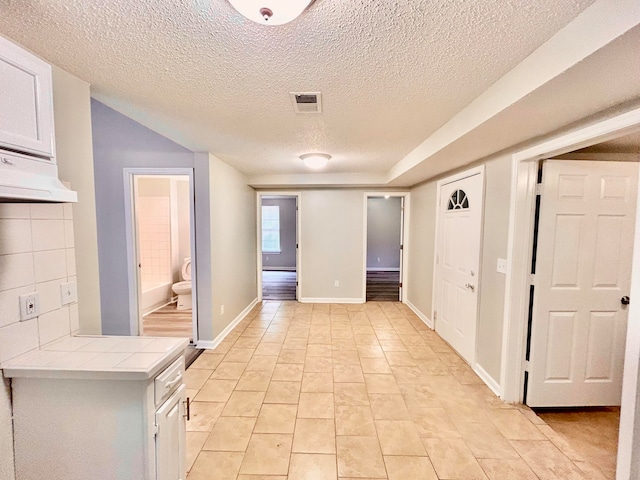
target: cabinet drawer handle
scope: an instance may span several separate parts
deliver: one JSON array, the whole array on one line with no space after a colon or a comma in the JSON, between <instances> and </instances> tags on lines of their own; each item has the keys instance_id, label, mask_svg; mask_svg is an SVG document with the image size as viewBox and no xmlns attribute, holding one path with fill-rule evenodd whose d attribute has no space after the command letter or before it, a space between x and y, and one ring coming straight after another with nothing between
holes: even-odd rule
<instances>
[{"instance_id":1,"label":"cabinet drawer handle","mask_svg":"<svg viewBox=\"0 0 640 480\"><path fill-rule=\"evenodd\" d=\"M171 381L166 383L165 388L166 389L170 389L174 387L177 383L181 381L183 376L182 373L179 373L174 380Z\"/></svg>"},{"instance_id":2,"label":"cabinet drawer handle","mask_svg":"<svg viewBox=\"0 0 640 480\"><path fill-rule=\"evenodd\" d=\"M190 398L188 397L187 396L186 401L182 402L186 405L186 414L182 416L186 418L188 422L190 419Z\"/></svg>"},{"instance_id":3,"label":"cabinet drawer handle","mask_svg":"<svg viewBox=\"0 0 640 480\"><path fill-rule=\"evenodd\" d=\"M14 162L9 159L5 157L1 157L0 160L1 163L7 165L14 165Z\"/></svg>"}]
</instances>

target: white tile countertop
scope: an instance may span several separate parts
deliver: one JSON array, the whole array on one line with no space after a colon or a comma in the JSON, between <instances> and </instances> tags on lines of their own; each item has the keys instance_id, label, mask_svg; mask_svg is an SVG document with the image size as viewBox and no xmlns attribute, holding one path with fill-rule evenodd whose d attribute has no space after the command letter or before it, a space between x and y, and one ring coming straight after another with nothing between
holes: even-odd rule
<instances>
[{"instance_id":1,"label":"white tile countertop","mask_svg":"<svg viewBox=\"0 0 640 480\"><path fill-rule=\"evenodd\" d=\"M135 380L151 378L158 374L168 361L181 355L189 342L187 338L161 337L97 336L72 336L52 343L8 361L1 365L5 377L18 378L49 378Z\"/></svg>"}]
</instances>

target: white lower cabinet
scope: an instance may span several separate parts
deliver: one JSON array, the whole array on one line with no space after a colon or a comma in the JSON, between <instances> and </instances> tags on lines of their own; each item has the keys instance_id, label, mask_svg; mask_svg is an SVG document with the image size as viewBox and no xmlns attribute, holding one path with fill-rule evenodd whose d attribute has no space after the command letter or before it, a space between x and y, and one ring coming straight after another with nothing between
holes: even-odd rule
<instances>
[{"instance_id":1,"label":"white lower cabinet","mask_svg":"<svg viewBox=\"0 0 640 480\"><path fill-rule=\"evenodd\" d=\"M185 448L186 440L185 410L186 402L186 388L183 383L178 389L155 413L156 439L155 445L156 453L156 480L186 480L185 460L186 454Z\"/></svg>"},{"instance_id":2,"label":"white lower cabinet","mask_svg":"<svg viewBox=\"0 0 640 480\"><path fill-rule=\"evenodd\" d=\"M186 480L185 444L186 440L186 388L183 380L185 369L184 357L181 349L152 367L146 375L142 368L135 371L97 369L93 373L84 366L82 371L66 371L26 370L21 366L6 370L12 378L16 480ZM138 362L151 358L149 353L133 354ZM107 353L105 358L106 362L117 354ZM84 354L88 358L93 354Z\"/></svg>"}]
</instances>

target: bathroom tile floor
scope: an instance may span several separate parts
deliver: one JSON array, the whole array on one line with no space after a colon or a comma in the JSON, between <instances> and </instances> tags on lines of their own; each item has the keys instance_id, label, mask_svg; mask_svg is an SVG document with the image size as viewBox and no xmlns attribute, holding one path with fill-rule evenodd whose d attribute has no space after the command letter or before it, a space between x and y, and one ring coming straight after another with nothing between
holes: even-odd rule
<instances>
[{"instance_id":1,"label":"bathroom tile floor","mask_svg":"<svg viewBox=\"0 0 640 480\"><path fill-rule=\"evenodd\" d=\"M453 350L401 303L370 302L363 305L311 304L266 301L256 307L215 350L205 351L186 372L188 395L192 400L192 418L187 427L188 480L245 480L460 479L519 480L607 479L591 460L579 452L527 407L505 404L495 396Z\"/></svg>"}]
</instances>

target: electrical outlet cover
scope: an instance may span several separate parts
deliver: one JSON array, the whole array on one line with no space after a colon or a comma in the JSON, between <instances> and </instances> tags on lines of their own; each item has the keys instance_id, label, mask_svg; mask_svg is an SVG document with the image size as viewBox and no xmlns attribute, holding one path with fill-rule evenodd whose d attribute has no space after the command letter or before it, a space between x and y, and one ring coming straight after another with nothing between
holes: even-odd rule
<instances>
[{"instance_id":1,"label":"electrical outlet cover","mask_svg":"<svg viewBox=\"0 0 640 480\"><path fill-rule=\"evenodd\" d=\"M497 272L505 274L507 273L507 261L508 260L499 258L497 261Z\"/></svg>"},{"instance_id":2,"label":"electrical outlet cover","mask_svg":"<svg viewBox=\"0 0 640 480\"><path fill-rule=\"evenodd\" d=\"M38 292L32 292L32 293L21 295L19 296L20 310L20 321L24 321L29 320L35 318L39 315L39 296Z\"/></svg>"}]
</instances>

